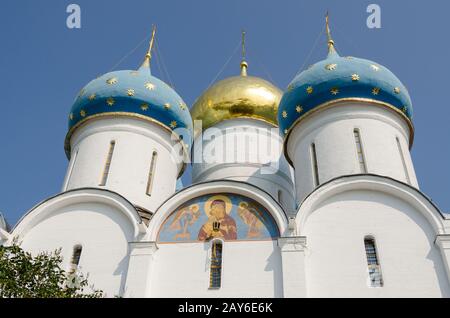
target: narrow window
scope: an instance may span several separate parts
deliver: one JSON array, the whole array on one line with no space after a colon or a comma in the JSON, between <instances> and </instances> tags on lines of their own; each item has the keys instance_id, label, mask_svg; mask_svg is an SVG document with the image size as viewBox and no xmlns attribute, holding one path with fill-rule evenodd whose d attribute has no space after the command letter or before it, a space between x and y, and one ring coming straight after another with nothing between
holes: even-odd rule
<instances>
[{"instance_id":1,"label":"narrow window","mask_svg":"<svg viewBox=\"0 0 450 318\"><path fill-rule=\"evenodd\" d=\"M411 184L410 179L408 171L406 164L405 158L403 153L399 138L397 137L396 136L396 140L398 148L398 149L401 159L403 167L405 173L405 177L408 184Z\"/></svg>"},{"instance_id":2,"label":"narrow window","mask_svg":"<svg viewBox=\"0 0 450 318\"><path fill-rule=\"evenodd\" d=\"M77 270L80 260L82 250L82 246L80 245L76 245L73 250L69 273L75 273Z\"/></svg>"},{"instance_id":3,"label":"narrow window","mask_svg":"<svg viewBox=\"0 0 450 318\"><path fill-rule=\"evenodd\" d=\"M278 197L278 201L281 205L282 201L282 190L278 190L278 194L277 192Z\"/></svg>"},{"instance_id":4,"label":"narrow window","mask_svg":"<svg viewBox=\"0 0 450 318\"><path fill-rule=\"evenodd\" d=\"M100 186L105 186L107 181L111 164L113 154L115 146L115 141L111 141L108 154L107 157L103 173L101 181Z\"/></svg>"},{"instance_id":5,"label":"narrow window","mask_svg":"<svg viewBox=\"0 0 450 318\"><path fill-rule=\"evenodd\" d=\"M67 189L72 175L73 169L75 165L76 160L78 155L79 149L76 150L78 151L76 151L71 159L71 161L69 169L63 191L66 191Z\"/></svg>"},{"instance_id":6,"label":"narrow window","mask_svg":"<svg viewBox=\"0 0 450 318\"><path fill-rule=\"evenodd\" d=\"M222 246L223 248L222 242L218 241L214 241L212 244L211 258L210 279L210 288L215 289L220 288L221 286L222 263Z\"/></svg>"},{"instance_id":7,"label":"narrow window","mask_svg":"<svg viewBox=\"0 0 450 318\"><path fill-rule=\"evenodd\" d=\"M360 133L359 129L354 129L354 135L356 146L357 154L361 173L367 173L367 171L363 149L361 141Z\"/></svg>"},{"instance_id":8,"label":"narrow window","mask_svg":"<svg viewBox=\"0 0 450 318\"><path fill-rule=\"evenodd\" d=\"M157 158L157 153L155 150L152 155L151 163L150 164L150 168L149 172L147 185L146 194L150 196L151 194L153 182L155 171L156 162Z\"/></svg>"},{"instance_id":9,"label":"narrow window","mask_svg":"<svg viewBox=\"0 0 450 318\"><path fill-rule=\"evenodd\" d=\"M319 184L320 183L319 178L318 163L317 158L316 147L314 143L312 144L311 145L311 152L313 171L313 181L316 188Z\"/></svg>"},{"instance_id":10,"label":"narrow window","mask_svg":"<svg viewBox=\"0 0 450 318\"><path fill-rule=\"evenodd\" d=\"M381 268L379 262L377 254L376 246L374 238L366 237L364 240L365 247L367 259L368 267L370 282L370 287L383 287L383 281L381 272Z\"/></svg>"}]
</instances>

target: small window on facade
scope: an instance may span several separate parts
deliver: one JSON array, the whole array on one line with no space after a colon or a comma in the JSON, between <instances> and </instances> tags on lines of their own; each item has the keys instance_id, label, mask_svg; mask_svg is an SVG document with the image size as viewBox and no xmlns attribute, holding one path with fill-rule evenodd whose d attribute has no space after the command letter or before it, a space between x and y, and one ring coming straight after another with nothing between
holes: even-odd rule
<instances>
[{"instance_id":1,"label":"small window on facade","mask_svg":"<svg viewBox=\"0 0 450 318\"><path fill-rule=\"evenodd\" d=\"M80 245L76 245L73 250L69 273L75 273L78 267L80 260L82 250L82 246Z\"/></svg>"},{"instance_id":2,"label":"small window on facade","mask_svg":"<svg viewBox=\"0 0 450 318\"><path fill-rule=\"evenodd\" d=\"M152 155L149 172L147 185L146 194L150 196L152 191L153 182L155 171L157 157L157 153L155 150Z\"/></svg>"},{"instance_id":3,"label":"small window on facade","mask_svg":"<svg viewBox=\"0 0 450 318\"><path fill-rule=\"evenodd\" d=\"M281 205L282 201L282 190L278 190L277 197L278 195L278 201Z\"/></svg>"},{"instance_id":4,"label":"small window on facade","mask_svg":"<svg viewBox=\"0 0 450 318\"><path fill-rule=\"evenodd\" d=\"M405 175L406 180L409 185L410 183L410 179L408 171L406 164L405 158L403 153L400 141L398 137L396 137L396 141L397 143L398 149L401 159Z\"/></svg>"},{"instance_id":5,"label":"small window on facade","mask_svg":"<svg viewBox=\"0 0 450 318\"><path fill-rule=\"evenodd\" d=\"M379 262L374 238L370 237L366 237L364 240L365 248L367 259L369 275L370 283L370 287L383 287L383 281L381 272L381 268Z\"/></svg>"},{"instance_id":6,"label":"small window on facade","mask_svg":"<svg viewBox=\"0 0 450 318\"><path fill-rule=\"evenodd\" d=\"M103 174L102 177L100 184L100 186L105 186L108 178L110 168L113 155L115 146L115 141L111 141L110 145L109 150L104 168Z\"/></svg>"},{"instance_id":7,"label":"small window on facade","mask_svg":"<svg viewBox=\"0 0 450 318\"><path fill-rule=\"evenodd\" d=\"M222 264L222 257L223 245L221 241L214 241L212 244L211 258L210 277L210 288L215 289L220 288L221 286Z\"/></svg>"},{"instance_id":8,"label":"small window on facade","mask_svg":"<svg viewBox=\"0 0 450 318\"><path fill-rule=\"evenodd\" d=\"M367 169L362 145L360 133L359 129L354 129L354 135L357 153L358 160L360 168L360 172L363 173L367 173Z\"/></svg>"},{"instance_id":9,"label":"small window on facade","mask_svg":"<svg viewBox=\"0 0 450 318\"><path fill-rule=\"evenodd\" d=\"M320 184L318 166L317 155L316 151L316 147L314 143L312 144L311 145L311 154L312 162L313 174L313 178L314 186L316 187Z\"/></svg>"}]
</instances>

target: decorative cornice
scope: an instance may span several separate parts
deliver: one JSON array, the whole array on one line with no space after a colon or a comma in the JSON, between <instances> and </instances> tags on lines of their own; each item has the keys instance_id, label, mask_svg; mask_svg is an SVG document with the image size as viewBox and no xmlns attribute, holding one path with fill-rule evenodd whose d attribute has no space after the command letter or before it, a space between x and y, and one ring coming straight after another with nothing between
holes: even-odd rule
<instances>
[{"instance_id":1,"label":"decorative cornice","mask_svg":"<svg viewBox=\"0 0 450 318\"><path fill-rule=\"evenodd\" d=\"M157 243L153 241L144 241L140 242L129 242L130 250L131 248L130 256L140 256L153 255L158 249Z\"/></svg>"},{"instance_id":2,"label":"decorative cornice","mask_svg":"<svg viewBox=\"0 0 450 318\"><path fill-rule=\"evenodd\" d=\"M278 245L280 248L282 252L303 252L306 248L307 242L307 238L304 236L295 236L293 237L282 237L278 238Z\"/></svg>"}]
</instances>

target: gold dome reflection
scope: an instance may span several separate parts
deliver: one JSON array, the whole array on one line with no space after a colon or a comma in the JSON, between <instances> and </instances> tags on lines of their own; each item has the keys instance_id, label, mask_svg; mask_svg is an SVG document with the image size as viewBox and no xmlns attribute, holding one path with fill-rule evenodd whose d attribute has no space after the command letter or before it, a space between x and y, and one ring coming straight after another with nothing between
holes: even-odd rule
<instances>
[{"instance_id":1,"label":"gold dome reflection","mask_svg":"<svg viewBox=\"0 0 450 318\"><path fill-rule=\"evenodd\" d=\"M246 67L242 71L240 76L230 77L218 82L204 92L196 101L191 110L193 120L202 120L202 128L206 129L224 120L239 118L251 118L264 121L277 126L277 114L278 106L282 96L282 91L269 82L260 78L251 76L246 76Z\"/></svg>"}]
</instances>

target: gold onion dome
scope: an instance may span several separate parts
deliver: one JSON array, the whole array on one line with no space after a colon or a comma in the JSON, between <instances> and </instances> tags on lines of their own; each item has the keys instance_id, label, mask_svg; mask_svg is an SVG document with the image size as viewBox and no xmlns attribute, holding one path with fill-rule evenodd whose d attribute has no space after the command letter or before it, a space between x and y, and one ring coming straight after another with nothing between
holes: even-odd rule
<instances>
[{"instance_id":1,"label":"gold onion dome","mask_svg":"<svg viewBox=\"0 0 450 318\"><path fill-rule=\"evenodd\" d=\"M247 76L247 71L248 65L244 58L241 63L241 75L227 78L218 82L206 90L196 101L191 109L191 113L193 120L202 120L202 129L204 130L222 121L237 118L249 118L263 121L278 126L277 116L278 106L282 96L282 91L271 83L261 78L252 76Z\"/></svg>"}]
</instances>

